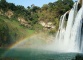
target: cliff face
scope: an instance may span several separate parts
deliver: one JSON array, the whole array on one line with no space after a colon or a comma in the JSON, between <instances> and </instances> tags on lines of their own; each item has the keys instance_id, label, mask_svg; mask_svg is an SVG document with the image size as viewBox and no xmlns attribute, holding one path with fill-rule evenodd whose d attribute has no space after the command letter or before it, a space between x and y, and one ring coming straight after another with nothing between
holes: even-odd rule
<instances>
[{"instance_id":1,"label":"cliff face","mask_svg":"<svg viewBox=\"0 0 83 60\"><path fill-rule=\"evenodd\" d=\"M20 24L26 26L24 27L28 27L28 23L24 18L20 17L18 17L18 22L19 20Z\"/></svg>"},{"instance_id":2,"label":"cliff face","mask_svg":"<svg viewBox=\"0 0 83 60\"><path fill-rule=\"evenodd\" d=\"M42 29L46 30L51 29L55 29L56 26L52 24L54 23L50 22L47 22L47 23L43 21L40 21L39 24L41 24L44 28Z\"/></svg>"},{"instance_id":3,"label":"cliff face","mask_svg":"<svg viewBox=\"0 0 83 60\"><path fill-rule=\"evenodd\" d=\"M83 3L83 0L77 0L79 1L79 5L80 3L82 7Z\"/></svg>"}]
</instances>

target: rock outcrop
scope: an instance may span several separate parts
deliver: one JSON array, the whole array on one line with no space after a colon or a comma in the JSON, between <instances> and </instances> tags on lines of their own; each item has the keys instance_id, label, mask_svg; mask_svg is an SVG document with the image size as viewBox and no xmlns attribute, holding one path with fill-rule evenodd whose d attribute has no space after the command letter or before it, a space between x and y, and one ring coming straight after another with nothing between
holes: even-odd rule
<instances>
[{"instance_id":1,"label":"rock outcrop","mask_svg":"<svg viewBox=\"0 0 83 60\"><path fill-rule=\"evenodd\" d=\"M54 29L55 27L52 22L47 22L47 23L43 21L40 21L39 24L40 24L46 29Z\"/></svg>"},{"instance_id":2,"label":"rock outcrop","mask_svg":"<svg viewBox=\"0 0 83 60\"><path fill-rule=\"evenodd\" d=\"M23 26L28 27L28 22L23 18L22 17L18 17L18 21L22 24L20 25L25 25Z\"/></svg>"},{"instance_id":3,"label":"rock outcrop","mask_svg":"<svg viewBox=\"0 0 83 60\"><path fill-rule=\"evenodd\" d=\"M83 4L83 0L78 0L79 4L81 4L82 7Z\"/></svg>"},{"instance_id":4,"label":"rock outcrop","mask_svg":"<svg viewBox=\"0 0 83 60\"><path fill-rule=\"evenodd\" d=\"M10 18L14 15L13 12L14 11L9 10L4 14L9 18Z\"/></svg>"}]
</instances>

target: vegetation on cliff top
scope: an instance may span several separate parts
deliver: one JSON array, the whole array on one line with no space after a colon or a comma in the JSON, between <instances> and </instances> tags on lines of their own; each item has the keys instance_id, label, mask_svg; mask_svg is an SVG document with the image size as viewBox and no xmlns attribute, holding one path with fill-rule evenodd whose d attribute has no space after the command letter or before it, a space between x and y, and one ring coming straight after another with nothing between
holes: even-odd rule
<instances>
[{"instance_id":1,"label":"vegetation on cliff top","mask_svg":"<svg viewBox=\"0 0 83 60\"><path fill-rule=\"evenodd\" d=\"M28 36L34 32L34 31L38 32L39 31L45 31L44 27L45 28L47 28L43 26L38 22L42 21L46 23L51 22L53 23L51 24L55 26L55 28L51 29L50 30L47 26L48 29L46 31L48 30L48 32L53 33L56 31L57 31L59 24L59 20L60 16L66 12L66 11L70 10L71 6L72 8L73 2L72 0L59 0L55 2L51 3L51 2L47 4L45 4L41 7L35 6L33 3L32 5L27 7L28 8L24 8L24 6L18 5L17 6L13 3L9 3L5 0L1 0L0 3L0 47L9 45L13 43L14 42L15 42L21 38L22 38L28 35ZM18 22L18 18L20 17L23 18L25 23ZM10 12L10 13L7 12L11 11Z\"/></svg>"}]
</instances>

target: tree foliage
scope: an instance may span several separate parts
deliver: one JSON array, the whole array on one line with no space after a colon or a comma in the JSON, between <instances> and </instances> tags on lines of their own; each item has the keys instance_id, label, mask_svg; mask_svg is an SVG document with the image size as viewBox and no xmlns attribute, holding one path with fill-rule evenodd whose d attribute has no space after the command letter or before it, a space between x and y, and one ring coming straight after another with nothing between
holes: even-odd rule
<instances>
[{"instance_id":1,"label":"tree foliage","mask_svg":"<svg viewBox=\"0 0 83 60\"><path fill-rule=\"evenodd\" d=\"M28 21L30 24L37 24L35 23L41 20L46 21L54 21L57 17L59 19L61 15L65 13L66 11L70 10L71 6L72 8L73 2L72 0L59 0L55 2L51 3L51 2L48 4L44 4L41 8L37 6L36 7L33 3L30 7L29 5L26 9L24 6L18 5L16 6L15 4L6 2L6 0L1 0L0 3L0 9L1 9L5 11L10 10L14 11L15 17L17 17L21 16L25 18L27 22Z\"/></svg>"},{"instance_id":2,"label":"tree foliage","mask_svg":"<svg viewBox=\"0 0 83 60\"><path fill-rule=\"evenodd\" d=\"M11 40L10 38L9 29L7 25L4 21L0 19L0 47L3 46L10 44Z\"/></svg>"},{"instance_id":3,"label":"tree foliage","mask_svg":"<svg viewBox=\"0 0 83 60\"><path fill-rule=\"evenodd\" d=\"M6 13L9 9L10 10L14 12L14 18L17 18L15 20L19 17L23 17L28 23L30 26L28 29L30 28L31 29L38 30L36 31L44 29L43 28L39 23L40 21L44 21L45 23L50 22L54 23L52 24L56 26L56 28L55 29L51 31L51 33L55 33L53 32L58 29L59 25L59 19L61 15L62 15L67 11L71 9L74 2L71 0L59 0L52 3L53 2L51 2L47 4L45 4L41 7L35 6L33 3L30 7L29 5L26 9L24 6L20 5L16 5L13 3L9 3L5 0L1 0L0 3L0 10L4 10L3 11L5 15L5 11ZM0 42L9 42L7 41L11 39L7 38L10 37L8 28L5 24L5 28L4 25L2 23L0 23L1 24L2 24L2 26L0 25ZM6 29L6 33L5 31Z\"/></svg>"}]
</instances>

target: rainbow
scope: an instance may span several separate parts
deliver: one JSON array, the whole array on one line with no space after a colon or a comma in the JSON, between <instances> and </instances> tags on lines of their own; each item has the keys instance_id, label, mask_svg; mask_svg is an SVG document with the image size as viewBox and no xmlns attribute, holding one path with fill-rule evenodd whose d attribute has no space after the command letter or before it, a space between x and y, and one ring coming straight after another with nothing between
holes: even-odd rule
<instances>
[{"instance_id":1,"label":"rainbow","mask_svg":"<svg viewBox=\"0 0 83 60\"><path fill-rule=\"evenodd\" d=\"M21 39L19 40L8 48L9 50L15 47L19 44L27 40L29 37L25 37L27 38Z\"/></svg>"},{"instance_id":2,"label":"rainbow","mask_svg":"<svg viewBox=\"0 0 83 60\"><path fill-rule=\"evenodd\" d=\"M30 35L27 37L20 39L15 43L13 44L8 48L9 50L15 47L19 44L25 41L31 37L35 35L36 34L31 34L33 35Z\"/></svg>"},{"instance_id":3,"label":"rainbow","mask_svg":"<svg viewBox=\"0 0 83 60\"><path fill-rule=\"evenodd\" d=\"M5 54L10 50L14 48L21 43L26 41L28 39L34 35L35 34L31 35L22 39L19 39L18 41L7 48L7 52L6 50L2 55L3 58Z\"/></svg>"}]
</instances>

